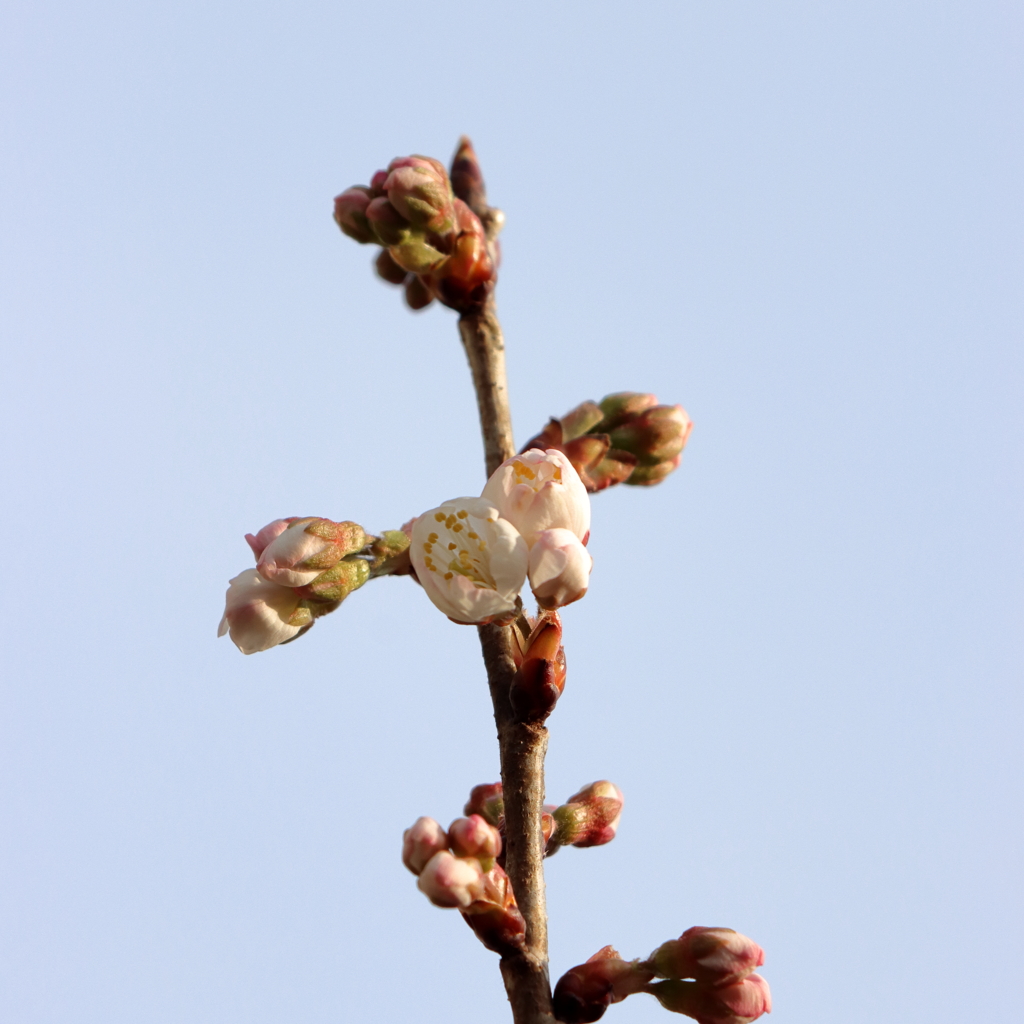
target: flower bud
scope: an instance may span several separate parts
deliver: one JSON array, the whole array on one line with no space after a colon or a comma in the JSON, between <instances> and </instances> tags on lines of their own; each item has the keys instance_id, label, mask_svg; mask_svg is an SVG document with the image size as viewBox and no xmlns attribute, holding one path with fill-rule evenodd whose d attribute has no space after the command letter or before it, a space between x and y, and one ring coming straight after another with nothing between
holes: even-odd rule
<instances>
[{"instance_id":1,"label":"flower bud","mask_svg":"<svg viewBox=\"0 0 1024 1024\"><path fill-rule=\"evenodd\" d=\"M365 559L353 557L348 559L344 559L331 568L320 574L310 583L297 589L297 593L302 597L312 600L324 602L341 602L351 593L365 584L370 577L370 568Z\"/></svg>"},{"instance_id":2,"label":"flower bud","mask_svg":"<svg viewBox=\"0 0 1024 1024\"><path fill-rule=\"evenodd\" d=\"M590 535L590 503L586 490L578 474L563 452L551 449L544 452L534 449L504 461L493 473L484 488L481 496L499 509L499 514L519 530L531 548L542 531L554 529L568 529L584 544Z\"/></svg>"},{"instance_id":3,"label":"flower bud","mask_svg":"<svg viewBox=\"0 0 1024 1024\"><path fill-rule=\"evenodd\" d=\"M609 432L658 404L656 396L652 394L629 392L621 392L608 395L598 404L603 416L598 428L603 432Z\"/></svg>"},{"instance_id":4,"label":"flower bud","mask_svg":"<svg viewBox=\"0 0 1024 1024\"><path fill-rule=\"evenodd\" d=\"M580 438L596 427L604 418L604 414L600 406L591 401L585 401L563 416L559 422L562 433L562 441L567 442Z\"/></svg>"},{"instance_id":5,"label":"flower bud","mask_svg":"<svg viewBox=\"0 0 1024 1024\"><path fill-rule=\"evenodd\" d=\"M420 277L416 275L409 275L405 285L405 299L408 306L413 310L423 309L433 301L433 296Z\"/></svg>"},{"instance_id":6,"label":"flower bud","mask_svg":"<svg viewBox=\"0 0 1024 1024\"><path fill-rule=\"evenodd\" d=\"M432 856L420 873L417 886L436 906L466 908L485 895L485 876L478 860L471 858L457 858L445 849Z\"/></svg>"},{"instance_id":7,"label":"flower bud","mask_svg":"<svg viewBox=\"0 0 1024 1024\"><path fill-rule=\"evenodd\" d=\"M448 832L451 848L457 857L473 857L480 861L485 871L489 871L493 866L494 860L501 853L502 843L498 829L487 822L481 815L473 814L467 817L456 819L450 826Z\"/></svg>"},{"instance_id":8,"label":"flower bud","mask_svg":"<svg viewBox=\"0 0 1024 1024\"><path fill-rule=\"evenodd\" d=\"M656 997L665 1009L695 1018L701 1024L748 1024L771 1010L771 998L768 984L760 975L754 974L718 988L695 981L669 980L648 985L645 990Z\"/></svg>"},{"instance_id":9,"label":"flower bud","mask_svg":"<svg viewBox=\"0 0 1024 1024\"><path fill-rule=\"evenodd\" d=\"M369 203L366 209L366 219L376 241L380 244L386 246L395 246L405 241L409 236L411 229L410 225L399 213L386 197L380 196Z\"/></svg>"},{"instance_id":10,"label":"flower bud","mask_svg":"<svg viewBox=\"0 0 1024 1024\"><path fill-rule=\"evenodd\" d=\"M401 285L405 283L408 272L397 264L391 256L388 249L382 249L374 261L375 270L379 277L391 284Z\"/></svg>"},{"instance_id":11,"label":"flower bud","mask_svg":"<svg viewBox=\"0 0 1024 1024\"><path fill-rule=\"evenodd\" d=\"M420 817L403 835L403 849L402 856L403 864L415 875L420 875L427 864L435 854L448 849L448 837L437 821L428 817Z\"/></svg>"},{"instance_id":12,"label":"flower bud","mask_svg":"<svg viewBox=\"0 0 1024 1024\"><path fill-rule=\"evenodd\" d=\"M462 911L464 920L472 929L485 947L503 956L510 955L522 949L525 941L525 922L521 913L515 903L508 907L504 907L485 902L478 901Z\"/></svg>"},{"instance_id":13,"label":"flower bud","mask_svg":"<svg viewBox=\"0 0 1024 1024\"><path fill-rule=\"evenodd\" d=\"M417 274L425 274L445 260L445 254L427 242L421 232L411 231L399 243L391 246L389 251L396 264L410 272Z\"/></svg>"},{"instance_id":14,"label":"flower bud","mask_svg":"<svg viewBox=\"0 0 1024 1024\"><path fill-rule=\"evenodd\" d=\"M300 587L312 581L347 555L360 551L366 543L366 535L360 525L349 521L338 523L322 518L305 518L294 520L265 546L259 558L257 569L266 580L290 587Z\"/></svg>"},{"instance_id":15,"label":"flower bud","mask_svg":"<svg viewBox=\"0 0 1024 1024\"><path fill-rule=\"evenodd\" d=\"M639 961L625 962L611 946L606 946L582 965L573 968L558 981L553 994L553 1008L556 1019L564 1024L591 1024L601 1018L610 1004L621 1001L628 996L644 990L653 975Z\"/></svg>"},{"instance_id":16,"label":"flower bud","mask_svg":"<svg viewBox=\"0 0 1024 1024\"><path fill-rule=\"evenodd\" d=\"M462 200L456 199L453 204L456 218L455 235L448 258L436 266L425 278L425 282L436 297L444 304L461 312L481 308L496 282L496 267L489 251L483 226L478 218Z\"/></svg>"},{"instance_id":17,"label":"flower bud","mask_svg":"<svg viewBox=\"0 0 1024 1024\"><path fill-rule=\"evenodd\" d=\"M656 406L645 411L609 432L612 447L632 453L637 457L639 466L652 466L673 459L681 453L693 425L681 405L671 406Z\"/></svg>"},{"instance_id":18,"label":"flower bud","mask_svg":"<svg viewBox=\"0 0 1024 1024\"><path fill-rule=\"evenodd\" d=\"M484 875L484 891L482 897L462 910L463 918L476 934L485 947L502 955L508 955L521 949L525 940L525 922L518 908L507 876L502 868L495 866Z\"/></svg>"},{"instance_id":19,"label":"flower bud","mask_svg":"<svg viewBox=\"0 0 1024 1024\"><path fill-rule=\"evenodd\" d=\"M256 535L246 534L245 538L258 561L268 544L275 539L288 528L289 524L295 522L298 517L287 518L275 520L261 529Z\"/></svg>"},{"instance_id":20,"label":"flower bud","mask_svg":"<svg viewBox=\"0 0 1024 1024\"><path fill-rule=\"evenodd\" d=\"M415 227L446 235L455 225L454 199L446 172L436 164L421 158L408 158L400 167L393 164L385 184L389 200L402 216Z\"/></svg>"},{"instance_id":21,"label":"flower bud","mask_svg":"<svg viewBox=\"0 0 1024 1024\"><path fill-rule=\"evenodd\" d=\"M498 782L493 784L483 784L475 786L471 791L469 799L464 808L464 815L478 815L491 825L497 828L503 816L504 806L502 784Z\"/></svg>"},{"instance_id":22,"label":"flower bud","mask_svg":"<svg viewBox=\"0 0 1024 1024\"><path fill-rule=\"evenodd\" d=\"M564 689L566 672L565 654L561 643L562 627L557 613L552 613L540 620L530 633L522 659L513 679L510 690L510 699L518 721L542 721L548 717Z\"/></svg>"},{"instance_id":23,"label":"flower bud","mask_svg":"<svg viewBox=\"0 0 1024 1024\"><path fill-rule=\"evenodd\" d=\"M653 466L637 466L625 481L628 485L637 486L652 486L659 483L679 466L681 462L681 454Z\"/></svg>"},{"instance_id":24,"label":"flower bud","mask_svg":"<svg viewBox=\"0 0 1024 1024\"><path fill-rule=\"evenodd\" d=\"M553 839L560 845L573 845L579 847L588 847L602 845L612 840L616 834L624 801L621 791L610 782L600 781L587 786L568 800L566 804L556 809L553 814L557 827Z\"/></svg>"},{"instance_id":25,"label":"flower bud","mask_svg":"<svg viewBox=\"0 0 1024 1024\"><path fill-rule=\"evenodd\" d=\"M226 596L226 608L218 629L218 637L230 633L231 639L244 655L262 651L294 639L312 625L313 615L293 589L267 581L253 568L232 578Z\"/></svg>"},{"instance_id":26,"label":"flower bud","mask_svg":"<svg viewBox=\"0 0 1024 1024\"><path fill-rule=\"evenodd\" d=\"M534 595L541 608L551 610L570 604L582 597L586 592L593 563L592 557L574 533L566 529L553 529L540 532L529 554L528 575Z\"/></svg>"},{"instance_id":27,"label":"flower bud","mask_svg":"<svg viewBox=\"0 0 1024 1024\"><path fill-rule=\"evenodd\" d=\"M416 576L433 603L454 621L463 624L508 621L516 614L518 594L526 577L528 553L525 541L510 523L500 517L497 509L487 501L477 498L459 498L421 515L413 526L410 553Z\"/></svg>"},{"instance_id":28,"label":"flower bud","mask_svg":"<svg viewBox=\"0 0 1024 1024\"><path fill-rule=\"evenodd\" d=\"M450 176L451 183L454 194L479 216L487 206L485 184L476 154L468 137L462 136L452 162Z\"/></svg>"},{"instance_id":29,"label":"flower bud","mask_svg":"<svg viewBox=\"0 0 1024 1024\"><path fill-rule=\"evenodd\" d=\"M691 979L717 986L735 982L750 974L764 963L764 950L752 940L728 928L691 927L685 931L679 939L666 942L651 954L648 962L658 977L669 979Z\"/></svg>"},{"instance_id":30,"label":"flower bud","mask_svg":"<svg viewBox=\"0 0 1024 1024\"><path fill-rule=\"evenodd\" d=\"M373 174L371 180L369 190L373 199L378 198L384 194L384 186L389 172L386 170L379 170Z\"/></svg>"},{"instance_id":31,"label":"flower bud","mask_svg":"<svg viewBox=\"0 0 1024 1024\"><path fill-rule=\"evenodd\" d=\"M362 186L356 186L346 190L334 199L334 218L342 231L348 236L362 244L370 243L376 240L367 218L367 209L373 197L370 190Z\"/></svg>"}]
</instances>

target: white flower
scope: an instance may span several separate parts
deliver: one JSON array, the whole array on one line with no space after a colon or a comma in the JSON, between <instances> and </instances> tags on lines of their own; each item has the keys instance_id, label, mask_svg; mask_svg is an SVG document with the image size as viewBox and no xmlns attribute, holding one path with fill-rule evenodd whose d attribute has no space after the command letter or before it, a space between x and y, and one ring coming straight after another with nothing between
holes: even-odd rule
<instances>
[{"instance_id":1,"label":"white flower","mask_svg":"<svg viewBox=\"0 0 1024 1024\"><path fill-rule=\"evenodd\" d=\"M293 638L312 622L311 612L300 606L300 598L292 589L267 581L253 568L232 578L226 596L226 608L218 630L218 637L230 633L231 639L244 655L266 650Z\"/></svg>"},{"instance_id":2,"label":"white flower","mask_svg":"<svg viewBox=\"0 0 1024 1024\"><path fill-rule=\"evenodd\" d=\"M412 531L410 554L417 577L434 604L454 621L464 624L476 624L510 618L515 611L517 596L526 578L528 551L525 541L511 524L500 517L496 508L482 498L458 498L418 516Z\"/></svg>"},{"instance_id":3,"label":"white flower","mask_svg":"<svg viewBox=\"0 0 1024 1024\"><path fill-rule=\"evenodd\" d=\"M567 529L553 529L540 532L530 551L528 570L531 587L539 606L549 610L564 606L581 598L586 592L593 563L593 559L576 535Z\"/></svg>"},{"instance_id":4,"label":"white flower","mask_svg":"<svg viewBox=\"0 0 1024 1024\"><path fill-rule=\"evenodd\" d=\"M454 857L449 851L440 851L431 858L422 871L417 882L418 887L436 906L465 908L486 894L486 880L479 861L475 859Z\"/></svg>"},{"instance_id":5,"label":"white flower","mask_svg":"<svg viewBox=\"0 0 1024 1024\"><path fill-rule=\"evenodd\" d=\"M436 853L448 849L448 836L436 820L428 817L420 817L403 835L403 863L414 875L419 875L430 860Z\"/></svg>"},{"instance_id":6,"label":"white flower","mask_svg":"<svg viewBox=\"0 0 1024 1024\"><path fill-rule=\"evenodd\" d=\"M544 452L533 449L507 460L493 473L484 488L481 496L497 508L500 515L518 529L531 548L539 533L551 529L568 529L581 541L587 541L590 528L590 503L586 489L573 465L563 453L551 448Z\"/></svg>"}]
</instances>

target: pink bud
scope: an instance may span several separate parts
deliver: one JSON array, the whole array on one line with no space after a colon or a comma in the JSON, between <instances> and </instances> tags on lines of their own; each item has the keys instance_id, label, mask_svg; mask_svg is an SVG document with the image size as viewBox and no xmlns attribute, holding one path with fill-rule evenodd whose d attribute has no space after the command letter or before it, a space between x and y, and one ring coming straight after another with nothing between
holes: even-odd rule
<instances>
[{"instance_id":1,"label":"pink bud","mask_svg":"<svg viewBox=\"0 0 1024 1024\"><path fill-rule=\"evenodd\" d=\"M456 819L450 826L448 833L452 850L457 856L473 857L482 862L485 870L489 870L493 861L501 852L502 844L498 830L478 814L473 814L468 817Z\"/></svg>"},{"instance_id":2,"label":"pink bud","mask_svg":"<svg viewBox=\"0 0 1024 1024\"><path fill-rule=\"evenodd\" d=\"M435 854L423 868L417 884L421 891L437 906L466 908L485 895L486 889L484 873L478 860L471 858L456 858L449 851L443 850Z\"/></svg>"},{"instance_id":3,"label":"pink bud","mask_svg":"<svg viewBox=\"0 0 1024 1024\"><path fill-rule=\"evenodd\" d=\"M340 228L346 235L363 244L375 241L374 235L368 222L366 212L372 198L370 190L362 186L356 186L346 190L335 198L334 217Z\"/></svg>"},{"instance_id":4,"label":"pink bud","mask_svg":"<svg viewBox=\"0 0 1024 1024\"><path fill-rule=\"evenodd\" d=\"M368 224L376 239L381 245L388 246L398 245L409 237L411 229L409 224L394 207L386 197L382 196L371 201L366 209L366 217Z\"/></svg>"},{"instance_id":5,"label":"pink bud","mask_svg":"<svg viewBox=\"0 0 1024 1024\"><path fill-rule=\"evenodd\" d=\"M754 974L725 986L715 987L697 981L669 980L649 985L645 990L656 997L666 1009L695 1018L701 1024L749 1024L771 1010L771 998L768 984L761 975Z\"/></svg>"},{"instance_id":6,"label":"pink bud","mask_svg":"<svg viewBox=\"0 0 1024 1024\"><path fill-rule=\"evenodd\" d=\"M420 817L403 835L403 849L402 856L403 864L415 875L420 875L426 865L435 854L448 849L448 837L437 821L428 817Z\"/></svg>"},{"instance_id":7,"label":"pink bud","mask_svg":"<svg viewBox=\"0 0 1024 1024\"><path fill-rule=\"evenodd\" d=\"M658 977L673 979L693 979L715 985L729 984L750 974L764 963L764 951L757 943L732 929L712 927L691 927L685 931L679 939L664 943L650 956L650 962Z\"/></svg>"},{"instance_id":8,"label":"pink bud","mask_svg":"<svg viewBox=\"0 0 1024 1024\"><path fill-rule=\"evenodd\" d=\"M530 551L528 567L529 580L535 597L540 607L551 610L570 604L582 597L587 591L593 559L576 535L568 529L552 529L539 532Z\"/></svg>"},{"instance_id":9,"label":"pink bud","mask_svg":"<svg viewBox=\"0 0 1024 1024\"><path fill-rule=\"evenodd\" d=\"M295 521L298 517L287 518L275 520L261 529L256 535L246 534L245 538L258 561L267 545L287 529L289 524Z\"/></svg>"},{"instance_id":10,"label":"pink bud","mask_svg":"<svg viewBox=\"0 0 1024 1024\"><path fill-rule=\"evenodd\" d=\"M358 524L349 521L338 523L323 518L314 517L294 520L264 548L256 568L265 579L289 587L300 587L312 582L322 573L332 568L347 555L360 551L366 543L366 534Z\"/></svg>"},{"instance_id":11,"label":"pink bud","mask_svg":"<svg viewBox=\"0 0 1024 1024\"><path fill-rule=\"evenodd\" d=\"M670 406L657 406L648 409L608 433L613 447L632 453L637 457L639 466L651 466L673 459L682 452L692 428L692 424L682 405Z\"/></svg>"},{"instance_id":12,"label":"pink bud","mask_svg":"<svg viewBox=\"0 0 1024 1024\"><path fill-rule=\"evenodd\" d=\"M497 827L502 818L504 806L502 784L498 782L493 784L483 784L473 787L468 800L464 808L464 815L479 815L490 824Z\"/></svg>"},{"instance_id":13,"label":"pink bud","mask_svg":"<svg viewBox=\"0 0 1024 1024\"><path fill-rule=\"evenodd\" d=\"M423 158L407 158L400 167L393 164L385 184L389 200L399 213L415 227L446 235L455 225L454 199L446 172Z\"/></svg>"},{"instance_id":14,"label":"pink bud","mask_svg":"<svg viewBox=\"0 0 1024 1024\"><path fill-rule=\"evenodd\" d=\"M557 824L555 839L560 845L573 845L579 847L588 847L606 844L615 838L624 801L621 791L609 781L598 781L586 787L569 799L566 804L556 809L553 815Z\"/></svg>"}]
</instances>

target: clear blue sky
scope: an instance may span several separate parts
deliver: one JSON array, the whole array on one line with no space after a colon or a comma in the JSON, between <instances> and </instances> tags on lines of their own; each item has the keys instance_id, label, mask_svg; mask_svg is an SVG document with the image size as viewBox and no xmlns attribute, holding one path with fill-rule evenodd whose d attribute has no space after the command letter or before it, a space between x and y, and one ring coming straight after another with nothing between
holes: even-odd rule
<instances>
[{"instance_id":1,"label":"clear blue sky","mask_svg":"<svg viewBox=\"0 0 1024 1024\"><path fill-rule=\"evenodd\" d=\"M765 946L777 1024L937 1024L1010 1019L1021 979L1021 128L1021 8L988 0L456 4L17 2L7 4L0 36L0 314L3 340L4 626L0 770L0 1018L11 1024L266 1024L507 1019L496 962L455 915L429 906L399 862L401 833L419 814L455 818L471 785L497 779L496 748L474 630L449 624L407 579L375 582L296 644L246 659L215 634L226 580L252 563L242 535L281 515L322 515L382 529L483 484L475 406L450 310L412 314L369 272L370 252L341 237L330 217L332 196L402 153L448 156L463 131L475 140L493 200L508 216L499 294L518 439L583 399L634 388L686 405L696 424L681 471L655 490L618 489L594 499L592 592L565 613L569 682L551 722L548 793L556 802L598 777L616 781L628 799L619 836L607 848L562 851L548 869L554 977L609 943L636 957L693 924L734 926ZM669 1020L651 998L635 997L608 1012L612 1022Z\"/></svg>"}]
</instances>

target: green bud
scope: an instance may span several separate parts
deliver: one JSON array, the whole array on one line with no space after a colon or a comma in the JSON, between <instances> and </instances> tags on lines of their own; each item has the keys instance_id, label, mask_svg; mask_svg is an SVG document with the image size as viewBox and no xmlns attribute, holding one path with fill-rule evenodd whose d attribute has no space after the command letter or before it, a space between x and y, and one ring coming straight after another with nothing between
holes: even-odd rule
<instances>
[{"instance_id":1,"label":"green bud","mask_svg":"<svg viewBox=\"0 0 1024 1024\"><path fill-rule=\"evenodd\" d=\"M609 432L648 409L657 405L657 397L651 394L628 392L612 393L601 400L600 405L604 418L599 428L603 432Z\"/></svg>"},{"instance_id":2,"label":"green bud","mask_svg":"<svg viewBox=\"0 0 1024 1024\"><path fill-rule=\"evenodd\" d=\"M351 593L366 583L370 576L370 567L364 559L351 556L315 578L312 582L296 590L304 597L321 601L332 601L341 602Z\"/></svg>"},{"instance_id":3,"label":"green bud","mask_svg":"<svg viewBox=\"0 0 1024 1024\"><path fill-rule=\"evenodd\" d=\"M585 401L563 416L560 420L563 432L563 441L569 442L586 434L604 418L604 412L595 402Z\"/></svg>"},{"instance_id":4,"label":"green bud","mask_svg":"<svg viewBox=\"0 0 1024 1024\"><path fill-rule=\"evenodd\" d=\"M408 232L398 244L394 244L389 247L389 251L396 264L408 271L418 274L428 272L442 262L446 258L444 254L426 242L422 233L418 232Z\"/></svg>"},{"instance_id":5,"label":"green bud","mask_svg":"<svg viewBox=\"0 0 1024 1024\"><path fill-rule=\"evenodd\" d=\"M680 465L681 457L677 455L674 459L670 459L652 466L637 466L625 481L628 485L641 486L651 486L659 483L674 471Z\"/></svg>"}]
</instances>

